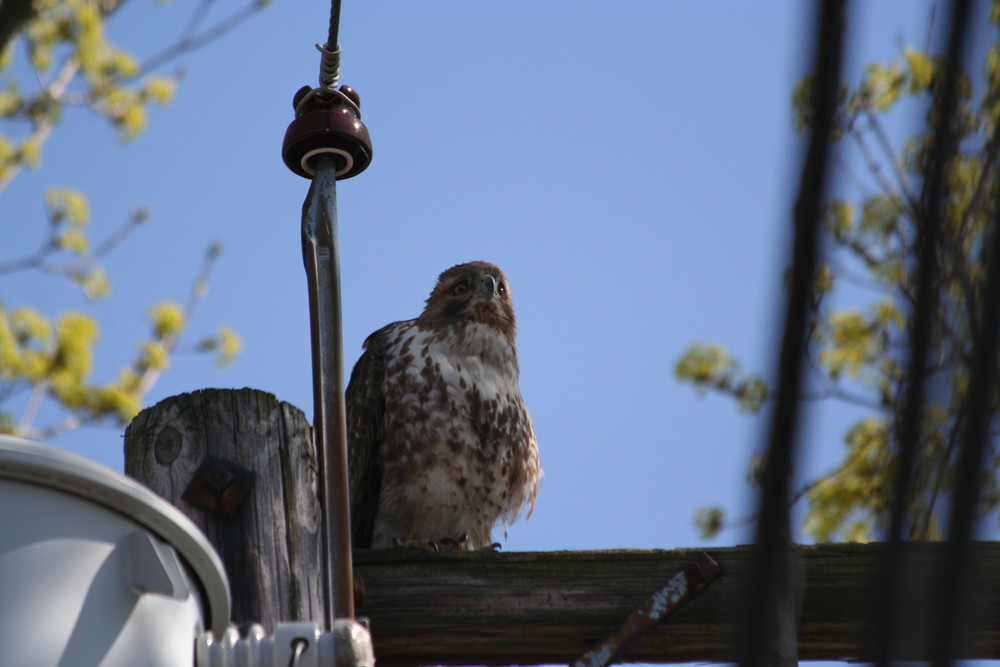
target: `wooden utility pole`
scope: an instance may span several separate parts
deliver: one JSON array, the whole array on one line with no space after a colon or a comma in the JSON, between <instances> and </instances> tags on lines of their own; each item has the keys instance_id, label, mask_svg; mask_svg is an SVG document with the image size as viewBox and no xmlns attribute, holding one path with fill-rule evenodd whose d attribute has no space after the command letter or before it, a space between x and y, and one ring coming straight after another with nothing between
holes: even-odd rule
<instances>
[{"instance_id":1,"label":"wooden utility pole","mask_svg":"<svg viewBox=\"0 0 1000 667\"><path fill-rule=\"evenodd\" d=\"M208 537L223 561L233 594L232 621L236 624L260 622L269 632L281 621L321 621L324 613L322 594L321 527L317 487L317 458L309 425L301 411L265 392L250 389L234 390L209 389L171 397L139 413L125 432L125 472L182 510Z\"/></svg>"}]
</instances>

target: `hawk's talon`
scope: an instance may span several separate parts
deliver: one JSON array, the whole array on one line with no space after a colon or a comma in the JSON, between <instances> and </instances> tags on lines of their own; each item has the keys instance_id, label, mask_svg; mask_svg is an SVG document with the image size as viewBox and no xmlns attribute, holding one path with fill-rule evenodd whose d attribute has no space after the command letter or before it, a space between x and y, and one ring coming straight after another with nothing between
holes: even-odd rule
<instances>
[{"instance_id":1,"label":"hawk's talon","mask_svg":"<svg viewBox=\"0 0 1000 667\"><path fill-rule=\"evenodd\" d=\"M429 553L437 553L439 550L437 544L431 540L413 540L397 538L393 538L393 547L400 548L415 549Z\"/></svg>"},{"instance_id":2,"label":"hawk's talon","mask_svg":"<svg viewBox=\"0 0 1000 667\"><path fill-rule=\"evenodd\" d=\"M439 553L443 551L463 551L468 550L468 537L464 535L458 539L447 537L436 540L426 540L393 538L393 546L397 548L406 548L417 549L429 553Z\"/></svg>"},{"instance_id":3,"label":"hawk's talon","mask_svg":"<svg viewBox=\"0 0 1000 667\"><path fill-rule=\"evenodd\" d=\"M445 537L438 540L437 544L441 547L456 551L466 550L468 542L468 534L464 534L458 538Z\"/></svg>"}]
</instances>

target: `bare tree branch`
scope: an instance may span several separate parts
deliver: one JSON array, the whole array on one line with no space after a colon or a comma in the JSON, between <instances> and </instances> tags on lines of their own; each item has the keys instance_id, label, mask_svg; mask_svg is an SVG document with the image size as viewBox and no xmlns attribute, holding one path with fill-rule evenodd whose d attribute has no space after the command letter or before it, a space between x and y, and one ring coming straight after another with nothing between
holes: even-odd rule
<instances>
[{"instance_id":1,"label":"bare tree branch","mask_svg":"<svg viewBox=\"0 0 1000 667\"><path fill-rule=\"evenodd\" d=\"M182 38L174 44L149 58L141 66L137 77L145 74L184 54L191 52L224 35L240 25L266 6L267 2L260 0L254 0L239 10L198 34L193 34L200 25L212 0L203 0L199 6L184 32Z\"/></svg>"},{"instance_id":2,"label":"bare tree branch","mask_svg":"<svg viewBox=\"0 0 1000 667\"><path fill-rule=\"evenodd\" d=\"M911 208L913 208L918 199L907 174L906 168L891 142L883 126L874 112L870 107L865 107L865 113L870 127L875 134L883 151L892 165L896 176Z\"/></svg>"},{"instance_id":3,"label":"bare tree branch","mask_svg":"<svg viewBox=\"0 0 1000 667\"><path fill-rule=\"evenodd\" d=\"M56 102L60 101L66 91L67 87L79 70L79 63L74 57L68 57L64 62L57 76L44 89L41 94ZM26 140L40 147L47 141L55 125L49 116L44 116L36 122L35 128ZM23 163L18 162L10 165L4 174L0 176L0 193L4 191L11 181L23 168Z\"/></svg>"},{"instance_id":4,"label":"bare tree branch","mask_svg":"<svg viewBox=\"0 0 1000 667\"><path fill-rule=\"evenodd\" d=\"M863 132L858 129L853 119L848 126L848 130L858 146L869 169L884 194L899 207L901 212L912 216L914 211L913 200L902 196L886 175L881 163L875 156Z\"/></svg>"},{"instance_id":5,"label":"bare tree branch","mask_svg":"<svg viewBox=\"0 0 1000 667\"><path fill-rule=\"evenodd\" d=\"M43 380L38 382L32 387L32 391L24 408L16 430L16 434L22 434L28 431L36 416L44 400L48 393L49 385L48 381Z\"/></svg>"},{"instance_id":6,"label":"bare tree branch","mask_svg":"<svg viewBox=\"0 0 1000 667\"><path fill-rule=\"evenodd\" d=\"M202 264L193 282L183 309L185 323L190 321L197 307L205 296L208 282L221 249L217 243L211 243L205 252ZM145 369L139 380L139 398L144 398L161 376L163 369L150 367ZM161 344L166 352L172 352L179 341L179 335L169 334L162 339Z\"/></svg>"},{"instance_id":7,"label":"bare tree branch","mask_svg":"<svg viewBox=\"0 0 1000 667\"><path fill-rule=\"evenodd\" d=\"M50 275L76 276L89 269L118 246L139 226L147 220L148 214L144 209L137 209L131 213L128 219L94 249L71 261L65 262L47 262L46 258L59 250L55 235L50 228L50 234L34 254L0 263L0 275L27 269L36 269Z\"/></svg>"},{"instance_id":8,"label":"bare tree branch","mask_svg":"<svg viewBox=\"0 0 1000 667\"><path fill-rule=\"evenodd\" d=\"M57 422L41 429L30 427L23 431L19 431L17 435L27 438L38 440L47 440L63 434L77 429L84 425L95 421L96 417L80 412L74 412Z\"/></svg>"}]
</instances>

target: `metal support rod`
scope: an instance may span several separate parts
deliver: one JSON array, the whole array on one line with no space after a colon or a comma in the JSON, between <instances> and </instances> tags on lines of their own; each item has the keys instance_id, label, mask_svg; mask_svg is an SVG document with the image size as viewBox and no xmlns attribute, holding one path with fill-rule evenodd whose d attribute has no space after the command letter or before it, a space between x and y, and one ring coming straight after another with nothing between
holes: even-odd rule
<instances>
[{"instance_id":1,"label":"metal support rod","mask_svg":"<svg viewBox=\"0 0 1000 667\"><path fill-rule=\"evenodd\" d=\"M349 506L342 345L341 309L337 231L336 188L337 161L333 154L318 155L315 174L303 206L302 229L303 257L308 281L312 348L314 405L314 434L320 459L321 490L324 542L327 548L324 569L326 628L332 631L334 618L354 618L353 575L349 524Z\"/></svg>"}]
</instances>

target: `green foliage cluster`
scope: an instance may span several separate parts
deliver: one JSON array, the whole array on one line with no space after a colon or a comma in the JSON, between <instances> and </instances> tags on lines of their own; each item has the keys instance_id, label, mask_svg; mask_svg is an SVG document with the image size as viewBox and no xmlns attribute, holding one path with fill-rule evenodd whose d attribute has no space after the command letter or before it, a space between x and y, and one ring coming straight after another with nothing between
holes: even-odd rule
<instances>
[{"instance_id":1,"label":"green foliage cluster","mask_svg":"<svg viewBox=\"0 0 1000 667\"><path fill-rule=\"evenodd\" d=\"M869 413L846 431L844 457L836 470L807 484L792 500L806 497L808 508L802 529L817 541L873 539L887 524L896 459L892 442L908 376L906 350L909 334L906 316L915 304L916 231L927 217L927 205L916 186L927 175L932 127L940 112L944 60L908 46L895 62L869 64L859 85L842 87L832 140L843 154L854 150L868 168L867 191L858 202L839 198L826 203L823 220L828 246L817 278L808 354L817 380L802 399L838 399L868 408ZM959 108L952 125L939 257L938 308L930 366L920 370L934 388L922 417L914 493L909 500L910 538L937 539L939 513L954 485L956 450L962 426L958 418L967 399L967 368L983 302L986 229L998 215L1000 124L1000 0L994 0L989 17L997 40L988 48L979 81L967 71L961 75ZM676 374L681 380L735 397L742 409L759 409L767 400L768 390L761 378L744 374L719 345L694 344L677 362ZM885 115L903 103L926 105L926 129L896 148L886 130ZM993 446L989 474L982 479L980 513L985 516L1000 507L997 478L1000 456ZM792 93L796 124L800 130L809 127L815 114L809 107L811 81L807 76ZM720 509L701 509L695 519L705 535L713 535L725 524ZM871 294L870 300L851 307L832 307L830 298L842 284L851 286L840 294ZM754 401L747 401L747 387L753 387Z\"/></svg>"},{"instance_id":2,"label":"green foliage cluster","mask_svg":"<svg viewBox=\"0 0 1000 667\"><path fill-rule=\"evenodd\" d=\"M692 383L702 393L713 390L734 396L742 410L749 412L757 412L762 408L766 397L766 384L759 377L744 375L738 361L732 357L725 348L717 344L694 344L676 364L676 374L683 379Z\"/></svg>"},{"instance_id":3,"label":"green foliage cluster","mask_svg":"<svg viewBox=\"0 0 1000 667\"><path fill-rule=\"evenodd\" d=\"M16 48L23 47L40 83L33 86L8 75L0 84L0 120L9 121L8 127L18 126L21 131L0 133L0 189L5 188L22 167L35 168L40 167L43 144L57 125L67 106L88 108L115 126L123 140L135 139L146 128L149 104L164 106L172 100L178 77L146 74L134 56L110 43L104 30L107 19L123 3L114 1L97 3L89 0L38 0L33 3L34 15L22 31L20 39L11 41L0 56L0 71L9 72Z\"/></svg>"},{"instance_id":4,"label":"green foliage cluster","mask_svg":"<svg viewBox=\"0 0 1000 667\"><path fill-rule=\"evenodd\" d=\"M181 38L143 63L134 55L112 44L106 33L107 23L126 0L5 0L0 5L0 159L0 194L24 168L35 169L41 165L44 144L69 110L87 109L114 127L122 141L130 141L146 130L150 105L165 106L172 100L180 76L156 74L151 70L229 31L268 3L264 0L253 0L213 25L204 25L211 0L201 0ZM214 243L207 251L187 303L162 301L147 308L150 331L114 379L98 382L91 379L101 324L84 309L48 316L29 304L13 304L0 293L0 432L46 438L105 417L126 424L141 408L143 399L171 362L195 309L201 299L220 247ZM123 225L96 244L90 233L90 208L86 194L62 184L49 188L44 196L43 240L35 252L23 257L4 257L0 248L0 277L19 271L32 271L65 278L68 284L82 290L86 302L109 297L113 285L100 260L149 218L144 208L132 211ZM220 327L216 333L188 346L191 352L213 354L221 367L240 353L240 338L231 328ZM61 415L43 427L34 424L44 403L55 403ZM13 64L20 53L33 72L29 77L15 77Z\"/></svg>"}]
</instances>

